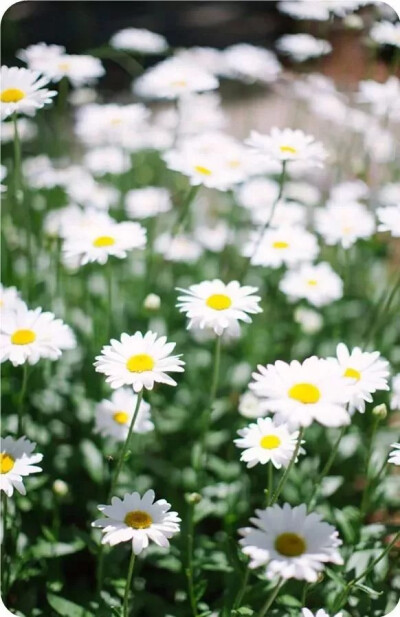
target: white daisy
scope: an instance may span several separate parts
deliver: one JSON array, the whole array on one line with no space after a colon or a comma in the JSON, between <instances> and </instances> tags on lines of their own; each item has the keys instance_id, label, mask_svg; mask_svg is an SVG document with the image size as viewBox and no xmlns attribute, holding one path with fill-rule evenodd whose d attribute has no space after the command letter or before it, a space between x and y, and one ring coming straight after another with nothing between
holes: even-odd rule
<instances>
[{"instance_id":1,"label":"white daisy","mask_svg":"<svg viewBox=\"0 0 400 617\"><path fill-rule=\"evenodd\" d=\"M269 222L269 227L274 228L302 227L306 219L307 215L305 208L302 204L291 201L280 200L275 206L271 203L267 204L262 208L251 210L250 214L252 222L256 225L264 225Z\"/></svg>"},{"instance_id":2,"label":"white daisy","mask_svg":"<svg viewBox=\"0 0 400 617\"><path fill-rule=\"evenodd\" d=\"M400 81L397 77L391 76L386 82L382 83L372 80L361 81L359 85L359 93L358 97L361 102L365 102L370 104L373 112L378 115L384 118L388 117L397 120L400 118Z\"/></svg>"},{"instance_id":3,"label":"white daisy","mask_svg":"<svg viewBox=\"0 0 400 617\"><path fill-rule=\"evenodd\" d=\"M146 231L139 223L133 222L125 222L119 223L111 219L94 225L92 227L80 228L75 227L66 232L65 239L62 249L66 263L73 266L77 263L82 266L94 262L104 265L111 255L120 259L126 258L127 252L136 249L144 249L146 242Z\"/></svg>"},{"instance_id":4,"label":"white daisy","mask_svg":"<svg viewBox=\"0 0 400 617\"><path fill-rule=\"evenodd\" d=\"M110 505L99 505L98 508L105 517L92 522L92 526L102 529L103 533L102 544L113 546L122 542L132 541L132 551L137 555L147 548L150 540L165 548L169 547L169 539L181 530L179 524L181 520L176 512L170 512L171 505L163 499L155 501L155 494L153 490L148 490L142 497L137 492L126 494L122 500L117 497L112 497Z\"/></svg>"},{"instance_id":5,"label":"white daisy","mask_svg":"<svg viewBox=\"0 0 400 617\"><path fill-rule=\"evenodd\" d=\"M340 183L333 186L330 192L330 201L335 202L356 202L368 198L370 193L370 189L366 183L359 179L346 181Z\"/></svg>"},{"instance_id":6,"label":"white daisy","mask_svg":"<svg viewBox=\"0 0 400 617\"><path fill-rule=\"evenodd\" d=\"M36 447L36 443L31 442L23 436L16 440L9 436L0 439L0 466L1 470L0 479L0 490L4 491L8 497L12 497L15 488L22 495L26 495L26 491L22 478L31 474L41 472L42 468L35 465L42 460L43 455L39 453L33 455L33 451Z\"/></svg>"},{"instance_id":7,"label":"white daisy","mask_svg":"<svg viewBox=\"0 0 400 617\"><path fill-rule=\"evenodd\" d=\"M306 608L302 608L302 616L305 617L330 617L328 614L324 609L319 609L315 614L310 611L310 610ZM339 612L334 616L331 617L343 617L343 613Z\"/></svg>"},{"instance_id":8,"label":"white daisy","mask_svg":"<svg viewBox=\"0 0 400 617\"><path fill-rule=\"evenodd\" d=\"M159 214L170 211L172 207L171 197L169 192L166 188L149 186L141 189L134 189L127 192L125 199L125 208L129 217L141 219L157 216Z\"/></svg>"},{"instance_id":9,"label":"white daisy","mask_svg":"<svg viewBox=\"0 0 400 617\"><path fill-rule=\"evenodd\" d=\"M275 82L282 69L274 53L266 49L245 43L239 43L226 48L221 54L222 68L221 72L224 76L243 80L246 83L262 82L263 83Z\"/></svg>"},{"instance_id":10,"label":"white daisy","mask_svg":"<svg viewBox=\"0 0 400 617\"><path fill-rule=\"evenodd\" d=\"M389 390L388 380L389 376L389 365L387 361L380 358L380 352L364 352L358 347L352 348L351 353L344 343L339 343L337 347L337 361L349 393L350 412L358 411L364 414L365 408L365 402L373 402L372 394L379 390Z\"/></svg>"},{"instance_id":11,"label":"white daisy","mask_svg":"<svg viewBox=\"0 0 400 617\"><path fill-rule=\"evenodd\" d=\"M163 383L173 386L178 384L166 373L173 372L184 372L184 362L180 359L180 355L174 356L170 355L176 343L167 343L166 336L158 337L156 333L149 331L144 335L138 331L133 335L122 333L120 342L112 338L109 345L103 347L101 355L96 357L95 370L106 375L106 381L114 389L127 385L131 385L134 391L138 392L145 388L149 390L153 389L155 383Z\"/></svg>"},{"instance_id":12,"label":"white daisy","mask_svg":"<svg viewBox=\"0 0 400 617\"><path fill-rule=\"evenodd\" d=\"M0 111L2 120L15 113L20 113L33 116L37 110L51 103L53 98L57 93L56 91L51 91L44 87L48 84L48 79L41 76L39 72L24 68L1 66L1 72Z\"/></svg>"},{"instance_id":13,"label":"white daisy","mask_svg":"<svg viewBox=\"0 0 400 617\"><path fill-rule=\"evenodd\" d=\"M370 34L371 39L376 42L383 45L389 45L394 46L400 48L400 22L392 23L388 21L383 21L374 24L371 29Z\"/></svg>"},{"instance_id":14,"label":"white daisy","mask_svg":"<svg viewBox=\"0 0 400 617\"><path fill-rule=\"evenodd\" d=\"M324 261L316 265L308 264L303 264L297 269L286 272L279 285L280 290L287 295L290 301L294 302L304 298L311 304L318 307L324 306L332 302L341 298L343 294L343 283L341 279L333 270L329 264Z\"/></svg>"},{"instance_id":15,"label":"white daisy","mask_svg":"<svg viewBox=\"0 0 400 617\"><path fill-rule=\"evenodd\" d=\"M398 466L400 466L400 443L394 443L390 446L394 449L392 450L394 451L390 452L388 462L394 464Z\"/></svg>"},{"instance_id":16,"label":"white daisy","mask_svg":"<svg viewBox=\"0 0 400 617\"><path fill-rule=\"evenodd\" d=\"M105 70L99 58L88 55L74 55L63 53L63 54L51 56L45 59L32 63L32 68L34 67L42 73L52 81L57 82L63 78L67 78L73 87L78 88L95 82L105 74Z\"/></svg>"},{"instance_id":17,"label":"white daisy","mask_svg":"<svg viewBox=\"0 0 400 617\"><path fill-rule=\"evenodd\" d=\"M136 409L137 397L130 388L121 388L112 393L111 398L102 400L96 407L95 416L95 431L99 433L104 437L110 437L116 441L125 443L134 411ZM154 425L151 420L149 403L142 400L140 405L138 414L133 429L133 433L144 433L154 430Z\"/></svg>"},{"instance_id":18,"label":"white daisy","mask_svg":"<svg viewBox=\"0 0 400 617\"><path fill-rule=\"evenodd\" d=\"M393 237L400 237L400 204L391 206L381 207L377 209L377 214L379 222L378 231L385 232L390 232Z\"/></svg>"},{"instance_id":19,"label":"white daisy","mask_svg":"<svg viewBox=\"0 0 400 617\"><path fill-rule=\"evenodd\" d=\"M15 366L20 365L26 362L32 365L37 363L40 358L55 360L61 356L63 350L73 349L76 345L76 341L72 331L61 319L56 319L52 312L42 312L41 307L31 311L24 303L15 307L15 310L10 311L3 315L0 326L0 363L8 360Z\"/></svg>"},{"instance_id":20,"label":"white daisy","mask_svg":"<svg viewBox=\"0 0 400 617\"><path fill-rule=\"evenodd\" d=\"M227 284L217 279L190 286L188 290L177 288L186 295L179 296L177 305L181 312L185 313L189 319L188 328L197 327L201 329L211 327L218 336L234 322L243 321L247 323L251 322L249 315L263 312L259 305L261 297L254 295L258 288L247 286L242 286L236 281L232 281Z\"/></svg>"},{"instance_id":21,"label":"white daisy","mask_svg":"<svg viewBox=\"0 0 400 617\"><path fill-rule=\"evenodd\" d=\"M285 579L293 578L310 582L316 582L326 563L344 564L338 549L342 543L335 528L327 523L323 522L320 515L316 513L307 514L307 508L305 504L293 508L286 502L282 507L276 504L264 510L256 510L256 517L249 519L256 527L248 527L238 530L243 537L240 541L243 552L250 557L250 568L265 567L265 575L270 579L278 577Z\"/></svg>"},{"instance_id":22,"label":"white daisy","mask_svg":"<svg viewBox=\"0 0 400 617\"><path fill-rule=\"evenodd\" d=\"M315 215L315 224L316 230L324 239L328 245L334 245L339 244L346 249L351 247L357 240L371 237L375 231L375 223L374 218L364 205L357 202L350 203L330 202L322 209L316 210Z\"/></svg>"},{"instance_id":23,"label":"white daisy","mask_svg":"<svg viewBox=\"0 0 400 617\"><path fill-rule=\"evenodd\" d=\"M244 245L243 252L244 255L251 258L251 264L274 268L280 268L282 265L291 266L303 261L313 261L318 254L319 248L317 240L315 236L300 226L286 226L275 229L266 229L261 238L258 230L254 231L251 236L249 242Z\"/></svg>"},{"instance_id":24,"label":"white daisy","mask_svg":"<svg viewBox=\"0 0 400 617\"><path fill-rule=\"evenodd\" d=\"M265 411L264 407L261 403L259 398L254 395L251 391L246 391L240 396L238 408L239 413L243 416L247 418L258 418L264 416L266 412Z\"/></svg>"},{"instance_id":25,"label":"white daisy","mask_svg":"<svg viewBox=\"0 0 400 617\"><path fill-rule=\"evenodd\" d=\"M160 54L164 52L168 49L168 44L166 39L161 35L145 29L131 27L121 30L114 34L110 40L111 46L117 49L121 49L129 51L138 52L142 54Z\"/></svg>"},{"instance_id":26,"label":"white daisy","mask_svg":"<svg viewBox=\"0 0 400 617\"><path fill-rule=\"evenodd\" d=\"M323 326L323 318L320 313L312 309L307 308L302 306L298 306L294 312L294 319L301 327L302 331L306 334L313 334L321 330Z\"/></svg>"},{"instance_id":27,"label":"white daisy","mask_svg":"<svg viewBox=\"0 0 400 617\"><path fill-rule=\"evenodd\" d=\"M29 141L33 139L37 136L37 128L35 124L30 120L26 118L22 117L17 119L17 126L18 136L21 142ZM1 123L0 140L1 143L11 143L14 139L14 123L11 119L9 121Z\"/></svg>"},{"instance_id":28,"label":"white daisy","mask_svg":"<svg viewBox=\"0 0 400 617\"><path fill-rule=\"evenodd\" d=\"M400 373L399 373L395 375L394 374L392 381L392 383L390 405L393 410L400 410Z\"/></svg>"},{"instance_id":29,"label":"white daisy","mask_svg":"<svg viewBox=\"0 0 400 617\"><path fill-rule=\"evenodd\" d=\"M131 166L130 160L126 153L119 148L114 146L103 146L92 149L84 155L84 165L95 175L99 175L101 176L108 173L113 174L121 174L127 171Z\"/></svg>"},{"instance_id":30,"label":"white daisy","mask_svg":"<svg viewBox=\"0 0 400 617\"><path fill-rule=\"evenodd\" d=\"M19 306L25 304L20 297L20 292L14 287L4 287L0 282L0 313L3 314L9 311L14 310Z\"/></svg>"},{"instance_id":31,"label":"white daisy","mask_svg":"<svg viewBox=\"0 0 400 617\"><path fill-rule=\"evenodd\" d=\"M322 39L318 39L309 34L303 33L297 34L287 34L281 37L277 42L277 49L283 54L290 56L291 59L295 61L302 62L311 58L319 57L328 54L332 51L332 45L327 41Z\"/></svg>"},{"instance_id":32,"label":"white daisy","mask_svg":"<svg viewBox=\"0 0 400 617\"><path fill-rule=\"evenodd\" d=\"M341 371L335 362L313 356L301 363L296 360L287 363L279 360L266 366L258 365L258 372L254 372L252 376L254 380L248 387L262 400L265 410L278 414L278 419L286 421L293 427L307 427L315 420L321 424L334 427L349 424L350 418L345 406L349 399L347 388L342 378Z\"/></svg>"},{"instance_id":33,"label":"white daisy","mask_svg":"<svg viewBox=\"0 0 400 617\"><path fill-rule=\"evenodd\" d=\"M16 55L19 59L26 63L30 69L39 71L43 73L43 66L46 66L49 61L59 57L65 53L65 47L63 46L52 44L47 44L43 42L33 44L24 49L18 51Z\"/></svg>"},{"instance_id":34,"label":"white daisy","mask_svg":"<svg viewBox=\"0 0 400 617\"><path fill-rule=\"evenodd\" d=\"M271 418L259 418L256 422L238 431L240 438L233 440L237 447L244 449L241 455L241 461L247 462L247 467L251 468L258 464L264 464L271 462L278 469L288 466L296 448L299 432L297 431L291 432L287 424L275 424ZM305 453L302 449L300 453Z\"/></svg>"},{"instance_id":35,"label":"white daisy","mask_svg":"<svg viewBox=\"0 0 400 617\"><path fill-rule=\"evenodd\" d=\"M75 132L80 140L90 146L110 144L119 145L126 145L126 140L142 131L144 124L150 113L142 104L130 104L126 105L110 104L99 104L93 103L82 107L77 110L76 119Z\"/></svg>"},{"instance_id":36,"label":"white daisy","mask_svg":"<svg viewBox=\"0 0 400 617\"><path fill-rule=\"evenodd\" d=\"M328 6L325 6L325 2L322 3L318 1L304 0L283 0L277 4L280 11L289 15L294 19L324 21L328 20L330 15Z\"/></svg>"},{"instance_id":37,"label":"white daisy","mask_svg":"<svg viewBox=\"0 0 400 617\"><path fill-rule=\"evenodd\" d=\"M199 242L195 239L186 234L178 234L172 237L168 232L158 235L154 244L155 251L163 255L164 259L174 262L188 264L197 262L203 253L203 248Z\"/></svg>"},{"instance_id":38,"label":"white daisy","mask_svg":"<svg viewBox=\"0 0 400 617\"><path fill-rule=\"evenodd\" d=\"M381 204L385 206L397 206L400 202L400 182L392 182L384 185L379 189L378 194L378 199Z\"/></svg>"},{"instance_id":39,"label":"white daisy","mask_svg":"<svg viewBox=\"0 0 400 617\"><path fill-rule=\"evenodd\" d=\"M249 138L246 143L257 151L261 155L270 159L283 162L284 161L288 162L299 161L304 162L312 166L322 167L327 154L321 143L315 141L313 136L307 135L300 130L295 130L287 128L281 129L273 127L269 135L264 135L252 130Z\"/></svg>"}]
</instances>

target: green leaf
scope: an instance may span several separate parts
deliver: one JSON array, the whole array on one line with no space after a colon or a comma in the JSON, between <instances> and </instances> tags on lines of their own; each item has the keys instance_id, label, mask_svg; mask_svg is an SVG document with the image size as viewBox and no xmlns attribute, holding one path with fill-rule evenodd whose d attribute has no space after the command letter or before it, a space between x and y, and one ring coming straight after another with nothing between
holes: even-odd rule
<instances>
[{"instance_id":1,"label":"green leaf","mask_svg":"<svg viewBox=\"0 0 400 617\"><path fill-rule=\"evenodd\" d=\"M248 607L244 606L237 609L232 612L232 615L236 616L245 617L250 617L255 614L254 613L253 609L252 609Z\"/></svg>"},{"instance_id":2,"label":"green leaf","mask_svg":"<svg viewBox=\"0 0 400 617\"><path fill-rule=\"evenodd\" d=\"M281 596L276 600L277 604L278 604L291 608L291 607L296 608L300 608L302 607L302 603L296 598L288 594L286 594Z\"/></svg>"},{"instance_id":3,"label":"green leaf","mask_svg":"<svg viewBox=\"0 0 400 617\"><path fill-rule=\"evenodd\" d=\"M70 601L55 595L51 594L47 594L47 600L50 605L57 613L63 617L94 617L94 614L90 611Z\"/></svg>"},{"instance_id":4,"label":"green leaf","mask_svg":"<svg viewBox=\"0 0 400 617\"><path fill-rule=\"evenodd\" d=\"M102 481L103 473L103 462L102 455L94 444L94 443L87 439L84 439L80 444L80 449L82 456L83 461L82 462L83 466L87 469L88 473L93 481L96 483L100 483Z\"/></svg>"},{"instance_id":5,"label":"green leaf","mask_svg":"<svg viewBox=\"0 0 400 617\"><path fill-rule=\"evenodd\" d=\"M51 558L55 558L78 552L85 547L85 543L79 539L73 541L75 542L67 543L60 542L54 543L44 541L40 541L35 545L30 548L30 554L33 559Z\"/></svg>"},{"instance_id":6,"label":"green leaf","mask_svg":"<svg viewBox=\"0 0 400 617\"><path fill-rule=\"evenodd\" d=\"M362 583L356 583L355 588L359 589L365 593L370 597L373 599L379 598L378 597L383 594L383 591L380 592L373 589Z\"/></svg>"}]
</instances>

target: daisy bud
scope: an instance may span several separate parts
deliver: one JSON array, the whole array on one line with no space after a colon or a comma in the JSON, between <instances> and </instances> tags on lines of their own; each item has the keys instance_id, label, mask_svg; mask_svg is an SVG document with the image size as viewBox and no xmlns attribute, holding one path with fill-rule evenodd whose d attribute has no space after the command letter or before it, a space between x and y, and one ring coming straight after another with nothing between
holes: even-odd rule
<instances>
[{"instance_id":1,"label":"daisy bud","mask_svg":"<svg viewBox=\"0 0 400 617\"><path fill-rule=\"evenodd\" d=\"M153 293L149 293L151 294L147 295L143 303L143 306L146 310L155 311L159 310L161 304L161 300L159 296Z\"/></svg>"},{"instance_id":2,"label":"daisy bud","mask_svg":"<svg viewBox=\"0 0 400 617\"><path fill-rule=\"evenodd\" d=\"M377 417L380 420L384 420L387 416L387 408L386 404L382 404L376 405L372 410L373 415Z\"/></svg>"},{"instance_id":3,"label":"daisy bud","mask_svg":"<svg viewBox=\"0 0 400 617\"><path fill-rule=\"evenodd\" d=\"M59 497L64 497L68 494L69 490L69 487L67 483L60 479L58 479L53 482L52 489L55 494Z\"/></svg>"},{"instance_id":4,"label":"daisy bud","mask_svg":"<svg viewBox=\"0 0 400 617\"><path fill-rule=\"evenodd\" d=\"M186 500L188 504L194 505L198 504L202 500L202 496L198 493L194 492L192 493L186 493L185 496L185 500Z\"/></svg>"},{"instance_id":5,"label":"daisy bud","mask_svg":"<svg viewBox=\"0 0 400 617\"><path fill-rule=\"evenodd\" d=\"M350 14L345 17L343 21L343 24L346 28L354 30L362 30L364 26L364 23L362 18L358 15L354 14Z\"/></svg>"}]
</instances>

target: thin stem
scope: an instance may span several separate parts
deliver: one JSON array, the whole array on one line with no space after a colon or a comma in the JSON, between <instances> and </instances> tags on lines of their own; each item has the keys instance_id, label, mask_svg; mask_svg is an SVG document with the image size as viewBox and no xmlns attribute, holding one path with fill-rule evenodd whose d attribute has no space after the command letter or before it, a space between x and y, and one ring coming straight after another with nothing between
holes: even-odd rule
<instances>
[{"instance_id":1,"label":"thin stem","mask_svg":"<svg viewBox=\"0 0 400 617\"><path fill-rule=\"evenodd\" d=\"M215 350L215 354L213 375L211 388L210 393L210 411L216 397L218 385L220 369L221 351L221 346L222 336L218 336L216 341Z\"/></svg>"},{"instance_id":2,"label":"thin stem","mask_svg":"<svg viewBox=\"0 0 400 617\"><path fill-rule=\"evenodd\" d=\"M368 478L370 465L370 461L372 453L374 437L379 423L379 417L374 415L373 417L372 424L367 446L367 450L365 460L365 476L366 480L361 501L360 510L360 519L363 520L366 514L368 509L369 495L369 485Z\"/></svg>"},{"instance_id":3,"label":"thin stem","mask_svg":"<svg viewBox=\"0 0 400 617\"><path fill-rule=\"evenodd\" d=\"M378 327L380 326L381 322L381 315L385 316L389 309L393 301L400 286L400 273L386 297L383 295L378 301L372 312L371 319L368 324L368 328L365 333L365 337L366 341L364 344L364 348L367 348L369 344L372 340Z\"/></svg>"},{"instance_id":4,"label":"thin stem","mask_svg":"<svg viewBox=\"0 0 400 617\"><path fill-rule=\"evenodd\" d=\"M192 611L193 617L198 617L197 605L196 600L194 589L193 572L193 551L194 529L194 504L190 502L189 506L188 527L188 539L187 558L187 562L186 575L188 583L188 591L191 609Z\"/></svg>"},{"instance_id":5,"label":"thin stem","mask_svg":"<svg viewBox=\"0 0 400 617\"><path fill-rule=\"evenodd\" d=\"M347 424L341 428L341 429L338 437L331 450L330 455L325 465L314 483L311 495L309 502L311 510L315 504L316 497L319 489L320 489L321 483L324 478L329 472L331 468L335 458L342 438L345 432Z\"/></svg>"},{"instance_id":6,"label":"thin stem","mask_svg":"<svg viewBox=\"0 0 400 617\"><path fill-rule=\"evenodd\" d=\"M180 230L184 224L188 216L189 212L190 206L200 188L200 184L196 186L191 186L185 198L181 208L181 213L174 225L171 235L171 242Z\"/></svg>"},{"instance_id":7,"label":"thin stem","mask_svg":"<svg viewBox=\"0 0 400 617\"><path fill-rule=\"evenodd\" d=\"M18 130L18 125L17 114L15 111L12 116L14 131L14 191L15 199L18 205L20 201L20 192L22 189L21 166L21 148Z\"/></svg>"},{"instance_id":8,"label":"thin stem","mask_svg":"<svg viewBox=\"0 0 400 617\"><path fill-rule=\"evenodd\" d=\"M132 549L132 551L129 562L128 573L125 588L123 603L123 614L122 612L123 617L128 617L129 612L128 607L129 596L132 584L133 573L135 560L135 554Z\"/></svg>"},{"instance_id":9,"label":"thin stem","mask_svg":"<svg viewBox=\"0 0 400 617\"><path fill-rule=\"evenodd\" d=\"M279 593L280 590L283 584L282 582L282 578L279 578L278 582L276 586L269 597L264 605L257 615L257 617L264 617L267 613L268 609L271 607Z\"/></svg>"},{"instance_id":10,"label":"thin stem","mask_svg":"<svg viewBox=\"0 0 400 617\"><path fill-rule=\"evenodd\" d=\"M298 438L296 446L292 457L287 468L285 470L278 484L278 486L272 498L270 505L274 505L276 502L286 482L292 468L297 458L300 449L303 436L304 432L304 427L301 427Z\"/></svg>"},{"instance_id":11,"label":"thin stem","mask_svg":"<svg viewBox=\"0 0 400 617\"><path fill-rule=\"evenodd\" d=\"M6 565L7 551L6 551L7 527L8 500L6 495L3 491L2 496L2 509L3 531L2 543L1 556L1 594L3 599L6 599L7 590L7 586L6 582L7 578L7 571L8 569Z\"/></svg>"},{"instance_id":12,"label":"thin stem","mask_svg":"<svg viewBox=\"0 0 400 617\"><path fill-rule=\"evenodd\" d=\"M247 588L249 576L250 576L250 570L248 566L246 566L246 569L244 573L243 580L233 604L233 609L235 609L239 607L241 603Z\"/></svg>"},{"instance_id":13,"label":"thin stem","mask_svg":"<svg viewBox=\"0 0 400 617\"><path fill-rule=\"evenodd\" d=\"M109 258L107 265L107 301L108 307L107 305L108 319L108 339L110 339L112 333L113 311L113 304L112 299L113 301L112 278L112 264Z\"/></svg>"},{"instance_id":14,"label":"thin stem","mask_svg":"<svg viewBox=\"0 0 400 617\"><path fill-rule=\"evenodd\" d=\"M18 410L18 417L17 432L18 436L24 435L24 426L23 409L23 405L25 397L27 387L28 377L28 365L26 361L23 366L23 375L17 410Z\"/></svg>"},{"instance_id":15,"label":"thin stem","mask_svg":"<svg viewBox=\"0 0 400 617\"><path fill-rule=\"evenodd\" d=\"M266 501L267 506L269 506L272 498L273 492L273 465L271 461L269 461L267 465L268 469L267 470L268 477Z\"/></svg>"}]
</instances>

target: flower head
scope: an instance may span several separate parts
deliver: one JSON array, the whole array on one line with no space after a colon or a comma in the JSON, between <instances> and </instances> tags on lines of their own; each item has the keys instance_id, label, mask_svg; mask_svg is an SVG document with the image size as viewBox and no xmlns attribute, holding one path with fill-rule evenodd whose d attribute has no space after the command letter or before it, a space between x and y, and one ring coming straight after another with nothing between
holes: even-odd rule
<instances>
[{"instance_id":1,"label":"flower head","mask_svg":"<svg viewBox=\"0 0 400 617\"><path fill-rule=\"evenodd\" d=\"M51 91L44 87L50 82L47 78L41 76L39 72L24 68L1 66L1 73L0 111L2 119L17 113L33 116L37 110L51 103L53 97L58 93L55 91Z\"/></svg>"},{"instance_id":2,"label":"flower head","mask_svg":"<svg viewBox=\"0 0 400 617\"><path fill-rule=\"evenodd\" d=\"M302 62L306 60L328 54L332 51L332 46L328 41L316 38L309 34L303 33L297 34L286 34L279 39L277 43L277 49L283 54L290 56L291 59L295 61Z\"/></svg>"},{"instance_id":3,"label":"flower head","mask_svg":"<svg viewBox=\"0 0 400 617\"><path fill-rule=\"evenodd\" d=\"M382 232L390 232L393 237L400 237L400 204L397 205L381 207L377 209L377 214L379 222L378 230Z\"/></svg>"},{"instance_id":4,"label":"flower head","mask_svg":"<svg viewBox=\"0 0 400 617\"><path fill-rule=\"evenodd\" d=\"M316 142L314 137L310 135L306 135L302 130L285 128L284 130L273 127L269 135L264 135L252 130L247 144L253 148L262 156L276 161L287 162L301 161L311 166L322 167L327 154L322 144Z\"/></svg>"},{"instance_id":5,"label":"flower head","mask_svg":"<svg viewBox=\"0 0 400 617\"><path fill-rule=\"evenodd\" d=\"M317 240L315 236L300 226L283 226L273 229L266 229L261 238L258 237L260 232L256 231L252 234L248 243L244 245L243 254L250 257L252 265L260 265L265 267L278 268L283 265L290 266L306 261L313 261L318 254L319 248Z\"/></svg>"},{"instance_id":6,"label":"flower head","mask_svg":"<svg viewBox=\"0 0 400 617\"><path fill-rule=\"evenodd\" d=\"M1 469L0 480L0 490L4 491L8 497L12 497L15 488L22 495L26 495L26 491L23 481L23 477L42 471L36 464L42 460L43 454L33 454L36 444L30 441L23 436L16 440L9 436L4 438L0 438L0 465Z\"/></svg>"},{"instance_id":7,"label":"flower head","mask_svg":"<svg viewBox=\"0 0 400 617\"><path fill-rule=\"evenodd\" d=\"M110 399L104 399L96 406L95 425L95 430L104 437L109 437L119 442L124 442L127 437L130 425L137 401L137 395L133 393L130 388L120 388L112 393ZM142 400L140 404L139 411L133 428L133 432L138 433L145 433L153 430L154 426L150 414L150 405L146 402Z\"/></svg>"},{"instance_id":8,"label":"flower head","mask_svg":"<svg viewBox=\"0 0 400 617\"><path fill-rule=\"evenodd\" d=\"M293 302L301 299L305 299L311 304L318 307L324 306L332 302L341 298L343 294L343 283L341 279L333 270L329 264L324 262L315 265L311 264L304 264L297 268L286 272L279 285L280 290Z\"/></svg>"},{"instance_id":9,"label":"flower head","mask_svg":"<svg viewBox=\"0 0 400 617\"><path fill-rule=\"evenodd\" d=\"M389 457L388 462L394 464L398 466L400 466L400 443L395 443L390 446L394 449L393 450L389 455Z\"/></svg>"},{"instance_id":10,"label":"flower head","mask_svg":"<svg viewBox=\"0 0 400 617\"><path fill-rule=\"evenodd\" d=\"M110 41L111 46L117 49L121 49L131 51L138 52L142 54L159 54L164 52L167 50L168 46L167 40L161 35L145 29L137 28L125 28L113 35Z\"/></svg>"},{"instance_id":11,"label":"flower head","mask_svg":"<svg viewBox=\"0 0 400 617\"><path fill-rule=\"evenodd\" d=\"M375 230L375 223L374 218L364 205L357 202L343 204L335 202L329 202L325 208L316 211L315 218L316 230L324 239L328 245L341 244L346 249L353 245L359 239L365 239L371 237Z\"/></svg>"}]
</instances>

